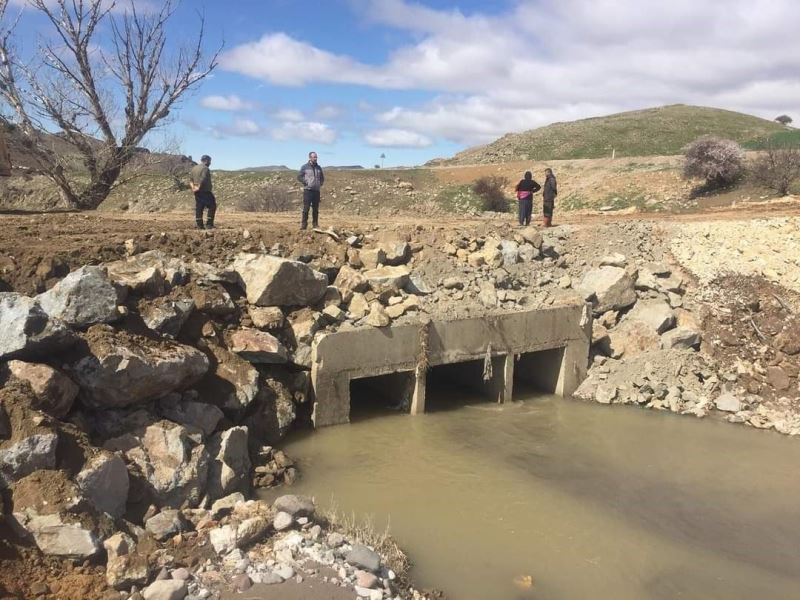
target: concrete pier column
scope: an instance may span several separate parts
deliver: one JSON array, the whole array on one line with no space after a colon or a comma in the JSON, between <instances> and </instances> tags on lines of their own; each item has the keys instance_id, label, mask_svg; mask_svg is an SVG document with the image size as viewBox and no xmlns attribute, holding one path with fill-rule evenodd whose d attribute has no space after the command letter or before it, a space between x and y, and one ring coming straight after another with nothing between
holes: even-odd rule
<instances>
[{"instance_id":1,"label":"concrete pier column","mask_svg":"<svg viewBox=\"0 0 800 600\"><path fill-rule=\"evenodd\" d=\"M492 358L492 378L488 381L484 382L484 389L487 396L493 401L500 403L511 401L513 392L514 366L514 357L512 353L508 355L496 356Z\"/></svg>"},{"instance_id":2,"label":"concrete pier column","mask_svg":"<svg viewBox=\"0 0 800 600\"><path fill-rule=\"evenodd\" d=\"M414 386L410 410L410 414L414 415L423 414L425 411L426 397L427 372L424 371L415 375Z\"/></svg>"}]
</instances>

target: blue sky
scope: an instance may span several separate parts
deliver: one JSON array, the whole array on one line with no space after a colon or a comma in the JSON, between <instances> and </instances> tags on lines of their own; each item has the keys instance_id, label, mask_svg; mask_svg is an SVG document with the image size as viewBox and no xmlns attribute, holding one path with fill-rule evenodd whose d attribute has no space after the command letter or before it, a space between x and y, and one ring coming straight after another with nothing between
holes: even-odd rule
<instances>
[{"instance_id":1,"label":"blue sky","mask_svg":"<svg viewBox=\"0 0 800 600\"><path fill-rule=\"evenodd\" d=\"M184 0L169 28L171 44L190 39L198 23L197 10L204 11L207 23L206 48L210 53L225 40L219 68L177 110L164 136L179 140L180 150L195 157L208 152L219 169L273 164L299 167L310 149L317 150L322 165L375 165L384 152L386 166L420 164L434 157L450 155L468 146L489 142L504 134L567 120L672 103L698 104L739 110L771 119L785 112L800 120L800 38L797 34L794 0L556 0L459 1L357 0L297 1L281 0L238 0L225 3ZM27 10L19 27L28 43L47 29ZM156 0L136 0L139 7Z\"/></svg>"}]
</instances>

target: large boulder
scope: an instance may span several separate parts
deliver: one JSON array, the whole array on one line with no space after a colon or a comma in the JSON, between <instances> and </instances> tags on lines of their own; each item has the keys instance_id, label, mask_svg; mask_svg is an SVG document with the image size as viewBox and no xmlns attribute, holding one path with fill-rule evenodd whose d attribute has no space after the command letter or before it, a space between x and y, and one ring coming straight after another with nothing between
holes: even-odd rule
<instances>
[{"instance_id":1,"label":"large boulder","mask_svg":"<svg viewBox=\"0 0 800 600\"><path fill-rule=\"evenodd\" d=\"M660 334L670 329L675 325L676 319L674 312L667 302L660 300L644 300L637 303L634 307L625 317L623 323L630 321L640 321L657 333Z\"/></svg>"},{"instance_id":2,"label":"large boulder","mask_svg":"<svg viewBox=\"0 0 800 600\"><path fill-rule=\"evenodd\" d=\"M189 289L190 294L197 310L206 314L217 317L224 317L233 314L236 310L236 306L227 290L220 283L204 283L197 285L191 285Z\"/></svg>"},{"instance_id":3,"label":"large boulder","mask_svg":"<svg viewBox=\"0 0 800 600\"><path fill-rule=\"evenodd\" d=\"M167 256L161 250L152 250L121 260L105 264L110 278L119 285L126 286L136 293L154 296L165 294L170 286L183 284L187 281L189 269L182 259ZM210 266L199 263L193 263L196 269Z\"/></svg>"},{"instance_id":4,"label":"large boulder","mask_svg":"<svg viewBox=\"0 0 800 600\"><path fill-rule=\"evenodd\" d=\"M242 422L248 427L250 438L272 445L280 441L290 428L296 417L296 409L291 391L285 386L274 380L267 380L267 384Z\"/></svg>"},{"instance_id":5,"label":"large boulder","mask_svg":"<svg viewBox=\"0 0 800 600\"><path fill-rule=\"evenodd\" d=\"M400 291L409 282L410 270L404 266L385 266L366 271L362 274L374 288L390 287Z\"/></svg>"},{"instance_id":6,"label":"large boulder","mask_svg":"<svg viewBox=\"0 0 800 600\"><path fill-rule=\"evenodd\" d=\"M129 487L129 478L126 466L121 456L105 451L100 451L88 461L81 471L75 476L75 481L85 498L99 511L114 517L120 517L124 514L128 497Z\"/></svg>"},{"instance_id":7,"label":"large boulder","mask_svg":"<svg viewBox=\"0 0 800 600\"><path fill-rule=\"evenodd\" d=\"M95 324L113 322L121 316L117 308L118 295L104 268L95 266L84 266L68 275L48 291L37 296L41 307L51 318L57 319L74 328L83 328Z\"/></svg>"},{"instance_id":8,"label":"large boulder","mask_svg":"<svg viewBox=\"0 0 800 600\"><path fill-rule=\"evenodd\" d=\"M134 335L105 326L93 326L83 337L86 343L86 353L71 365L70 372L81 388L83 401L92 408L118 408L147 401L189 386L200 380L210 367L206 355L192 347L165 340L159 341Z\"/></svg>"},{"instance_id":9,"label":"large boulder","mask_svg":"<svg viewBox=\"0 0 800 600\"><path fill-rule=\"evenodd\" d=\"M369 290L369 281L358 271L346 265L342 266L337 275L334 285L341 293L344 302L349 302L355 293L361 293Z\"/></svg>"},{"instance_id":10,"label":"large boulder","mask_svg":"<svg viewBox=\"0 0 800 600\"><path fill-rule=\"evenodd\" d=\"M67 415L71 408L79 390L78 386L68 377L61 372L47 365L13 360L7 363L7 370L13 378L28 383L36 396L32 407L61 420Z\"/></svg>"},{"instance_id":11,"label":"large boulder","mask_svg":"<svg viewBox=\"0 0 800 600\"><path fill-rule=\"evenodd\" d=\"M158 297L153 302L141 301L139 307L140 315L145 325L151 330L168 337L176 338L195 307L194 299L186 298L173 299L164 297Z\"/></svg>"},{"instance_id":12,"label":"large boulder","mask_svg":"<svg viewBox=\"0 0 800 600\"><path fill-rule=\"evenodd\" d=\"M383 264L394 266L401 265L407 263L412 254L410 245L406 241L398 240L388 240L381 243L379 247L384 253L384 257Z\"/></svg>"},{"instance_id":13,"label":"large boulder","mask_svg":"<svg viewBox=\"0 0 800 600\"><path fill-rule=\"evenodd\" d=\"M607 346L608 354L614 358L624 355L627 359L652 350L657 350L660 346L660 339L656 330L647 323L637 320L627 320L609 332L609 340Z\"/></svg>"},{"instance_id":14,"label":"large boulder","mask_svg":"<svg viewBox=\"0 0 800 600\"><path fill-rule=\"evenodd\" d=\"M106 449L123 453L128 462L135 465L141 478L151 495L153 501L160 505L177 508L185 506L197 507L205 492L208 474L209 457L205 447L186 427L164 420L148 426L144 431L137 434L128 434L109 440L105 445Z\"/></svg>"},{"instance_id":15,"label":"large boulder","mask_svg":"<svg viewBox=\"0 0 800 600\"><path fill-rule=\"evenodd\" d=\"M116 589L128 589L134 585L141 586L147 582L150 572L147 557L138 552L135 541L127 533L119 532L104 541L103 545L107 553L106 580L108 585Z\"/></svg>"},{"instance_id":16,"label":"large boulder","mask_svg":"<svg viewBox=\"0 0 800 600\"><path fill-rule=\"evenodd\" d=\"M100 527L97 519L88 507L79 490L63 471L38 471L17 482L12 492L13 510L13 523L17 529L30 535L41 552L46 555L81 560L92 558L100 549Z\"/></svg>"},{"instance_id":17,"label":"large boulder","mask_svg":"<svg viewBox=\"0 0 800 600\"><path fill-rule=\"evenodd\" d=\"M190 428L198 429L207 437L213 433L224 416L223 412L215 405L182 398L177 394L173 394L159 400L158 405L158 412L165 418Z\"/></svg>"},{"instance_id":18,"label":"large boulder","mask_svg":"<svg viewBox=\"0 0 800 600\"><path fill-rule=\"evenodd\" d=\"M592 302L594 314L601 314L610 310L618 310L633 305L637 299L633 280L626 270L618 267L604 266L588 271L579 284L575 286L577 291L582 294L585 299Z\"/></svg>"},{"instance_id":19,"label":"large boulder","mask_svg":"<svg viewBox=\"0 0 800 600\"><path fill-rule=\"evenodd\" d=\"M215 364L202 381L198 387L201 399L205 402L216 405L232 418L238 419L259 394L260 388L259 373L251 363L231 352L217 345L209 345L208 350Z\"/></svg>"},{"instance_id":20,"label":"large boulder","mask_svg":"<svg viewBox=\"0 0 800 600\"><path fill-rule=\"evenodd\" d=\"M288 356L286 349L280 341L271 334L255 329L242 329L234 332L229 336L228 345L230 350L244 359L252 363L275 364L281 364L287 362Z\"/></svg>"},{"instance_id":21,"label":"large boulder","mask_svg":"<svg viewBox=\"0 0 800 600\"><path fill-rule=\"evenodd\" d=\"M11 358L27 359L47 355L73 343L77 340L65 323L49 317L36 299L12 292L0 292L0 353L0 360Z\"/></svg>"},{"instance_id":22,"label":"large boulder","mask_svg":"<svg viewBox=\"0 0 800 600\"><path fill-rule=\"evenodd\" d=\"M324 274L314 271L304 263L266 255L248 254L240 254L235 260L232 267L239 277L241 285L245 291L249 303L261 306L304 306L316 304L324 295L329 282Z\"/></svg>"},{"instance_id":23,"label":"large boulder","mask_svg":"<svg viewBox=\"0 0 800 600\"><path fill-rule=\"evenodd\" d=\"M212 500L226 496L235 492L247 493L249 489L251 463L248 448L248 428L239 426L216 434L209 443L208 449L211 459L209 471L207 493Z\"/></svg>"},{"instance_id":24,"label":"large boulder","mask_svg":"<svg viewBox=\"0 0 800 600\"><path fill-rule=\"evenodd\" d=\"M28 434L20 433L20 439L7 441L0 444L0 488L4 488L18 480L40 469L55 469L57 460L56 453L58 437L55 432L44 430Z\"/></svg>"}]
</instances>

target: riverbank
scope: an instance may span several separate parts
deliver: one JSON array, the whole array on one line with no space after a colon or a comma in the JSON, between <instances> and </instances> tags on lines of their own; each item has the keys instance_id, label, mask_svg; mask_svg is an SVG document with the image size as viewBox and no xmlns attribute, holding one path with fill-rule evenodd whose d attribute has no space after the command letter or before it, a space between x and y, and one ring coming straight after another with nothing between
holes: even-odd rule
<instances>
[{"instance_id":1,"label":"riverbank","mask_svg":"<svg viewBox=\"0 0 800 600\"><path fill-rule=\"evenodd\" d=\"M217 595L240 574L257 583L283 566L307 582L323 571L321 583L353 587L359 578L345 558L358 537L331 547L325 521L291 513L295 546L279 558L279 526L290 522L271 504L247 502L254 488L289 484L297 478L296 465L278 449L288 430L309 425L315 404L310 374L313 344L327 333L503 314L585 300L594 318L589 375L578 393L600 403L633 404L690 415L727 414L729 420L792 435L800 433L798 369L798 218L790 215L755 221L612 220L580 221L546 230L516 228L503 216L425 224L401 219L389 230L367 221L333 221L330 229L298 233L290 220L225 214L218 231L187 230L188 216L146 219L96 214L0 216L0 322L7 334L0 343L0 480L3 520L20 537L4 550L6 594L124 598L183 567L191 572L175 597ZM414 596L381 566L362 594ZM337 574L293 564L321 552ZM215 519L213 505L236 498L229 516ZM137 571L135 579L119 579L114 569L122 563ZM56 580L66 572L75 584L60 586ZM204 573L219 574L215 585L205 584ZM218 552L213 540L227 540ZM122 558L145 555L146 562Z\"/></svg>"}]
</instances>

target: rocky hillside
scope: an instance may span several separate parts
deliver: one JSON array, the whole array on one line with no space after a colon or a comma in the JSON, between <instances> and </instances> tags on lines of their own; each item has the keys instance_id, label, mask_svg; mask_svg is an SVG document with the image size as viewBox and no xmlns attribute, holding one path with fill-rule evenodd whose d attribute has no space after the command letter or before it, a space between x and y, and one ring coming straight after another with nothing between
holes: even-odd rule
<instances>
[{"instance_id":1,"label":"rocky hillside","mask_svg":"<svg viewBox=\"0 0 800 600\"><path fill-rule=\"evenodd\" d=\"M438 159L427 164L433 166L463 164L479 164L505 162L519 160L548 160L610 157L614 149L617 157L674 155L680 153L684 146L700 136L711 134L731 139L749 147L760 147L767 140L776 135L785 135L787 128L777 123L741 113L712 108L682 105L671 105L662 107L621 113L607 116L554 124L520 133L510 133L487 145L467 149L457 154L451 159Z\"/></svg>"}]
</instances>

